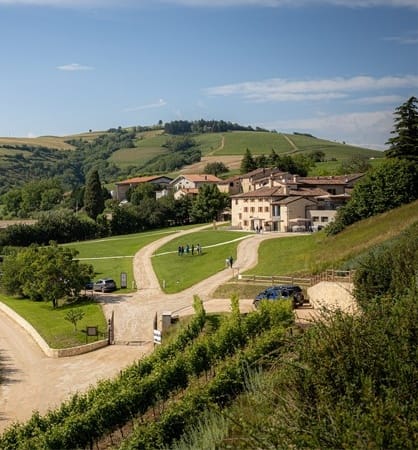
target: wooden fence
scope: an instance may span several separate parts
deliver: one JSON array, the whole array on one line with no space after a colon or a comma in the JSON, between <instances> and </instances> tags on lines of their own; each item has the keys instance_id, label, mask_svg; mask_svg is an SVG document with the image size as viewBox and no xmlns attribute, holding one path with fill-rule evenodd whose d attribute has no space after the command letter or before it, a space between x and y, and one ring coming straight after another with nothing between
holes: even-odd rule
<instances>
[{"instance_id":1,"label":"wooden fence","mask_svg":"<svg viewBox=\"0 0 418 450\"><path fill-rule=\"evenodd\" d=\"M308 287L323 281L345 282L349 283L353 282L355 270L349 270L348 271L329 269L322 273L308 277L286 276L276 276L248 275L237 275L238 281L267 285L268 284L274 285L279 284L288 284L306 286Z\"/></svg>"}]
</instances>

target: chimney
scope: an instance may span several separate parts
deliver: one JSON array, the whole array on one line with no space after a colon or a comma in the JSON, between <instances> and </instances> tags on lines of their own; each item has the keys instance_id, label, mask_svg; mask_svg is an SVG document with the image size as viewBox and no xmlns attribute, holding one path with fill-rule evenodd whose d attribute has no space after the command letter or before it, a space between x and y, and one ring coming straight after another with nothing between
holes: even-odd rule
<instances>
[{"instance_id":1,"label":"chimney","mask_svg":"<svg viewBox=\"0 0 418 450\"><path fill-rule=\"evenodd\" d=\"M287 183L286 181L283 185L283 193L284 195L288 195L289 193L289 185L288 187Z\"/></svg>"}]
</instances>

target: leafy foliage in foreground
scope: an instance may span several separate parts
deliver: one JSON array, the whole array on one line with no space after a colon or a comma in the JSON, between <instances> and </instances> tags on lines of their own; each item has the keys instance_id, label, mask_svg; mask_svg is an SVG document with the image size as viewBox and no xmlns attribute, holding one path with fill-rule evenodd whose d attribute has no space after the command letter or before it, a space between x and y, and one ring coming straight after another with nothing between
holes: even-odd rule
<instances>
[{"instance_id":1,"label":"leafy foliage in foreground","mask_svg":"<svg viewBox=\"0 0 418 450\"><path fill-rule=\"evenodd\" d=\"M346 227L358 221L390 210L418 199L418 164L406 160L392 159L388 159L377 167L369 171L361 181L355 185L352 195L348 203L338 210L335 221L330 224L326 230L328 235L336 234L342 231Z\"/></svg>"},{"instance_id":2,"label":"leafy foliage in foreground","mask_svg":"<svg viewBox=\"0 0 418 450\"><path fill-rule=\"evenodd\" d=\"M301 336L287 344L275 361L273 369L265 373L254 372L246 383L247 393L239 398L231 407L221 410L211 408L211 412L199 425L193 424L177 445L165 447L177 450L191 450L196 448L273 449L377 449L415 449L418 436L418 350L416 345L418 334L418 312L417 289L412 286L410 292L400 297L385 296L376 301L370 301L362 313L354 316L338 312L327 312Z\"/></svg>"},{"instance_id":3,"label":"leafy foliage in foreground","mask_svg":"<svg viewBox=\"0 0 418 450\"><path fill-rule=\"evenodd\" d=\"M227 358L231 357L249 345L251 340L273 328L282 330L292 322L292 312L289 304L271 304L254 313L243 318L239 315L237 300L233 302L233 314L222 321L218 329L209 333L203 333L206 317L201 301L195 297L196 315L185 331L180 334L177 340L122 372L116 379L101 382L85 394L76 395L58 409L50 412L42 417L36 412L26 424L14 425L0 437L0 447L7 449L69 449L92 446L96 440L136 417L140 418L147 410L159 401L165 401L180 390L185 388L197 377L210 368L211 370ZM212 397L223 403L239 392L240 381L238 369L230 367L218 381L211 385ZM185 426L176 412L167 419L170 432L164 439L172 439L180 435ZM262 341L257 350L253 350L252 361L257 360L272 344L271 340ZM200 411L197 407L188 413L196 418ZM159 435L155 434L149 442L159 441ZM160 430L159 425L150 429ZM180 405L179 411L184 411Z\"/></svg>"},{"instance_id":4,"label":"leafy foliage in foreground","mask_svg":"<svg viewBox=\"0 0 418 450\"><path fill-rule=\"evenodd\" d=\"M373 299L389 293L393 296L401 296L406 294L413 285L417 283L418 267L418 221L401 234L398 239L385 245L380 246L372 250L360 259L358 268L355 277L355 294L356 298L363 307L367 307L368 303Z\"/></svg>"}]
</instances>

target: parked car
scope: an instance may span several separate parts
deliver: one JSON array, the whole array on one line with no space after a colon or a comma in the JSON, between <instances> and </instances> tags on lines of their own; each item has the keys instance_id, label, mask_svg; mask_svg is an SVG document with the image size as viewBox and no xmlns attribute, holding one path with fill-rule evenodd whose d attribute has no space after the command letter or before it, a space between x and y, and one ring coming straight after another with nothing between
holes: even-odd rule
<instances>
[{"instance_id":1,"label":"parked car","mask_svg":"<svg viewBox=\"0 0 418 450\"><path fill-rule=\"evenodd\" d=\"M116 284L114 280L109 278L104 278L106 279L100 279L93 283L93 291L110 292L116 290Z\"/></svg>"},{"instance_id":2,"label":"parked car","mask_svg":"<svg viewBox=\"0 0 418 450\"><path fill-rule=\"evenodd\" d=\"M294 308L296 308L303 305L304 301L304 295L302 290L299 286L295 285L276 285L268 288L260 292L255 298L252 304L257 308L261 300L270 300L291 299Z\"/></svg>"}]
</instances>

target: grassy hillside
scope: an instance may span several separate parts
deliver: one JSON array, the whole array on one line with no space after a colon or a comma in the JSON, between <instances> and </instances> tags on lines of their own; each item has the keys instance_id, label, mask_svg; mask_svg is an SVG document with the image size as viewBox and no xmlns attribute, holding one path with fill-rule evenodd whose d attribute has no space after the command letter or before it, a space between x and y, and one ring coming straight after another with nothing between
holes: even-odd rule
<instances>
[{"instance_id":1,"label":"grassy hillside","mask_svg":"<svg viewBox=\"0 0 418 450\"><path fill-rule=\"evenodd\" d=\"M95 131L66 136L46 136L31 138L0 137L0 185L3 186L2 192L16 184L36 178L51 177L66 170L72 171L72 163L63 166L63 161L68 159L70 155L68 151L78 152L76 159L81 171L96 164L107 182L152 172L156 168L155 163L159 158L170 154L170 150L164 145L172 136L164 133L160 128L156 130L136 132L129 146L115 143L107 153L100 152L100 144L115 136L108 132ZM318 163L310 175L333 174L340 166L342 161L348 160L355 155L373 158L377 161L383 156L382 152L352 146L304 135L296 135L257 131L231 131L229 132L195 134L191 135L202 155L202 161L181 168L179 172L190 173L202 173L206 164L215 161L223 162L231 171L226 176L237 173L244 153L248 148L254 156L263 154L269 155L272 150L281 155L307 154L320 149L325 155L325 162ZM85 144L83 149L77 148L80 141L90 143L92 150ZM91 158L92 152L103 155L95 160ZM98 144L93 140L104 136ZM66 178L71 178L68 171Z\"/></svg>"},{"instance_id":2,"label":"grassy hillside","mask_svg":"<svg viewBox=\"0 0 418 450\"><path fill-rule=\"evenodd\" d=\"M341 162L347 160L356 155L378 159L383 157L383 153L379 151L357 147L307 136L265 132L243 131L234 131L222 133L209 133L194 135L193 137L202 153L202 162L182 168L181 172L202 172L206 164L215 161L220 161L230 168L231 173L236 173L244 153L248 148L254 156L264 154L268 156L273 148L280 155L308 154L313 151L322 150L325 155L325 162L317 164L311 175L327 174L332 173L340 166ZM170 136L163 134L152 134L148 136L141 136L134 149L121 149L112 156L112 161L120 167L133 166L142 166L156 156L167 154L169 150L162 146Z\"/></svg>"},{"instance_id":3,"label":"grassy hillside","mask_svg":"<svg viewBox=\"0 0 418 450\"><path fill-rule=\"evenodd\" d=\"M418 221L418 200L377 216L372 217L353 224L337 235L328 237L323 231L311 235L296 237L287 237L262 242L259 251L259 264L247 273L262 275L272 275L320 272L326 268L347 266L358 255L377 245L396 237L404 230L414 223Z\"/></svg>"}]
</instances>

